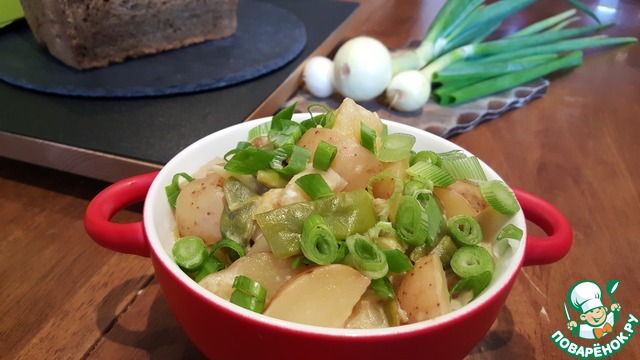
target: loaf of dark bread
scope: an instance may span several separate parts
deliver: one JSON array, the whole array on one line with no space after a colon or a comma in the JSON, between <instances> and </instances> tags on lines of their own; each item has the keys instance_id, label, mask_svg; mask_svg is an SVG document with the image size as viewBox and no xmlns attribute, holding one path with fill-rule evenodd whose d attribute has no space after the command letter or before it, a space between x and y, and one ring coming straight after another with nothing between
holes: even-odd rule
<instances>
[{"instance_id":1,"label":"loaf of dark bread","mask_svg":"<svg viewBox=\"0 0 640 360\"><path fill-rule=\"evenodd\" d=\"M238 0L21 0L27 22L37 41L47 47L50 53L66 64L79 69L97 68L124 61L126 59L182 47L200 42L228 37L236 31L237 21L236 17Z\"/></svg>"}]
</instances>

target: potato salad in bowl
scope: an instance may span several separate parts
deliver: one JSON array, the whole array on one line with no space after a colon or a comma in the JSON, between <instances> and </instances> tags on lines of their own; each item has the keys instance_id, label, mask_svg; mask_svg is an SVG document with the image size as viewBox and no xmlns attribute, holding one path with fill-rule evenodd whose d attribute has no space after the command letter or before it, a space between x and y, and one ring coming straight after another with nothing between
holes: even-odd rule
<instances>
[{"instance_id":1,"label":"potato salad in bowl","mask_svg":"<svg viewBox=\"0 0 640 360\"><path fill-rule=\"evenodd\" d=\"M268 121L256 124L235 148L227 149L194 173L176 173L165 191L176 221L175 238L171 255L180 268L202 287L240 307L275 318L315 326L357 329L394 327L436 318L473 302L489 285L504 255L518 247L524 231L511 221L521 208L510 188L502 181L487 177L481 161L463 150L440 151L416 146L416 138L410 134L390 131L380 117L346 98L336 111L313 105L302 121L294 121L294 106L285 108Z\"/></svg>"}]
</instances>

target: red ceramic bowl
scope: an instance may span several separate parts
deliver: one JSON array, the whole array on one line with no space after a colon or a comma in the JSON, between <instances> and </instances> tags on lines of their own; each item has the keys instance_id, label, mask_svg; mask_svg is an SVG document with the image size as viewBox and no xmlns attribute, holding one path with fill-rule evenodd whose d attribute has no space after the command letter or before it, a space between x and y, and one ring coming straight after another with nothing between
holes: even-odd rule
<instances>
[{"instance_id":1,"label":"red ceramic bowl","mask_svg":"<svg viewBox=\"0 0 640 360\"><path fill-rule=\"evenodd\" d=\"M549 203L523 191L514 190L522 208L510 221L525 230L526 219L541 227L549 236L541 239L527 234L512 255L498 262L493 280L488 288L474 301L458 310L432 320L393 328L359 330L325 328L298 324L272 318L243 309L220 298L201 287L180 270L170 256L175 224L164 190L175 173L182 172L192 173L214 157L222 155L240 140L245 140L249 129L268 118L232 126L203 138L185 149L172 159L161 171L128 178L110 186L93 199L86 211L85 224L88 234L99 244L112 250L151 258L156 276L169 305L183 329L196 346L207 356L214 359L356 359L408 359L412 358L459 359L469 353L488 331L503 306L521 267L556 262L569 252L572 241L572 231L565 217ZM393 122L386 122L390 133L399 132L413 134L417 138L415 149L428 149L441 152L460 148L453 143L413 127ZM126 206L144 200L143 222L128 224L119 224L108 222L113 215ZM482 163L489 179L501 179L494 171Z\"/></svg>"}]
</instances>

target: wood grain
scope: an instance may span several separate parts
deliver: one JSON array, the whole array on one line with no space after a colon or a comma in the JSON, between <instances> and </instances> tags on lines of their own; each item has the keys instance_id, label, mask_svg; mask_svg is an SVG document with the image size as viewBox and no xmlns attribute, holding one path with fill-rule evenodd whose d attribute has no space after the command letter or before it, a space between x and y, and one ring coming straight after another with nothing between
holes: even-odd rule
<instances>
[{"instance_id":1,"label":"wood grain","mask_svg":"<svg viewBox=\"0 0 640 360\"><path fill-rule=\"evenodd\" d=\"M552 79L546 97L451 139L486 161L511 185L531 192L553 203L567 216L574 229L574 245L569 255L556 264L522 268L507 303L492 329L469 355L468 359L568 359L549 338L557 330L565 330L566 322L562 305L572 284L587 278L603 286L610 278L621 280L615 298L622 306L622 314L640 314L638 248L640 241L640 125L640 45L586 51L584 65ZM82 217L88 202L106 183L19 162L0 158L0 316L0 359L198 359L202 357L177 324L153 277L153 270L148 259L118 254L99 248L84 232ZM420 37L442 1L399 0L395 1L372 0L363 2L340 39L362 34L377 37L391 47L401 47ZM615 8L599 10L603 20L617 23L607 34L640 37L640 4L636 1L599 2L585 1L593 9L613 3ZM542 0L504 25L498 31L505 33L566 8L565 2ZM635 337L613 359L640 359L640 340ZM120 213L115 220L124 222L139 221L139 208L134 207Z\"/></svg>"}]
</instances>

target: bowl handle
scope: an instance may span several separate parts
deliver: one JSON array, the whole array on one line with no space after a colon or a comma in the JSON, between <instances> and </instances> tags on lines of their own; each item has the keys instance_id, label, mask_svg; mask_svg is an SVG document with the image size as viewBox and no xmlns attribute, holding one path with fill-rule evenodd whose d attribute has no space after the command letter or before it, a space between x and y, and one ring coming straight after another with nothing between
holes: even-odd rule
<instances>
[{"instance_id":1,"label":"bowl handle","mask_svg":"<svg viewBox=\"0 0 640 360\"><path fill-rule=\"evenodd\" d=\"M89 204L85 212L84 221L85 228L90 237L101 246L118 252L150 257L143 221L124 224L114 223L110 220L116 213L130 205L143 201L150 187L158 172L156 171L123 179L111 185L99 193Z\"/></svg>"},{"instance_id":2,"label":"bowl handle","mask_svg":"<svg viewBox=\"0 0 640 360\"><path fill-rule=\"evenodd\" d=\"M524 266L548 264L559 261L569 252L573 239L573 235L571 227L565 216L554 206L541 198L519 189L513 189L527 220L540 227L549 236L540 238L532 235L527 235L527 242L524 259Z\"/></svg>"}]
</instances>

